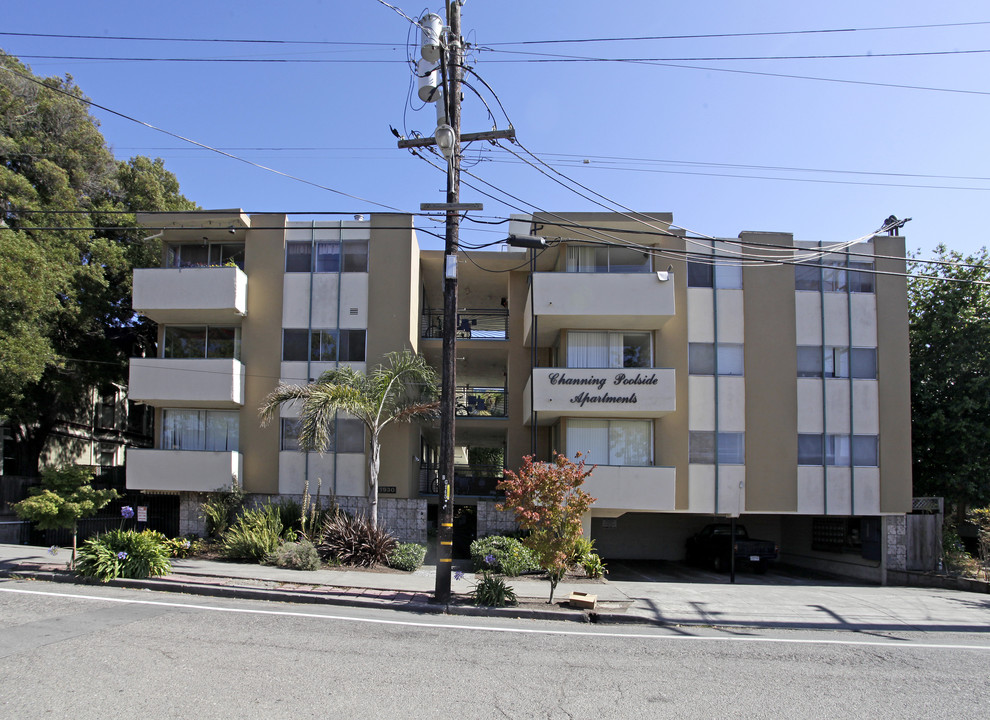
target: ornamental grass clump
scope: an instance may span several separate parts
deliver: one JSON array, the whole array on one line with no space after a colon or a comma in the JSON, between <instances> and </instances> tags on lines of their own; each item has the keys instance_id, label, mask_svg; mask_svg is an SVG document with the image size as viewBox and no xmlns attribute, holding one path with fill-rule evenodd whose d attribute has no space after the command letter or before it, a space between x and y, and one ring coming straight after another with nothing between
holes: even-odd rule
<instances>
[{"instance_id":1,"label":"ornamental grass clump","mask_svg":"<svg viewBox=\"0 0 990 720\"><path fill-rule=\"evenodd\" d=\"M501 607L514 606L518 604L517 598L513 589L505 583L504 579L489 572L483 572L482 577L476 584L471 594L474 604L478 606L495 607Z\"/></svg>"},{"instance_id":2,"label":"ornamental grass clump","mask_svg":"<svg viewBox=\"0 0 990 720\"><path fill-rule=\"evenodd\" d=\"M163 536L159 533L152 531L137 532L133 530L112 530L86 540L79 549L76 568L81 575L105 582L118 578L144 578L167 575L171 570L169 550L161 540Z\"/></svg>"},{"instance_id":3,"label":"ornamental grass clump","mask_svg":"<svg viewBox=\"0 0 990 720\"><path fill-rule=\"evenodd\" d=\"M283 527L277 508L271 505L245 511L221 537L221 553L226 559L262 562L276 551L281 543Z\"/></svg>"}]
</instances>

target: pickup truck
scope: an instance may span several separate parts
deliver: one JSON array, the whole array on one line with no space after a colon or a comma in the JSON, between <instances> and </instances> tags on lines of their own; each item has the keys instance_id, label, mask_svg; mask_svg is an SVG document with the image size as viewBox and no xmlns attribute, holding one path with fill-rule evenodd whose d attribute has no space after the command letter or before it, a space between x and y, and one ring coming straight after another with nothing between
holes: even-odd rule
<instances>
[{"instance_id":1,"label":"pickup truck","mask_svg":"<svg viewBox=\"0 0 990 720\"><path fill-rule=\"evenodd\" d=\"M730 551L734 549L737 567L741 564L749 564L755 572L760 574L765 573L770 563L778 558L779 546L775 542L750 538L744 526L740 524L735 525L735 539L731 537L731 523L717 523L707 525L700 531L686 540L686 558L689 563L711 567L717 572L726 572L730 565Z\"/></svg>"}]
</instances>

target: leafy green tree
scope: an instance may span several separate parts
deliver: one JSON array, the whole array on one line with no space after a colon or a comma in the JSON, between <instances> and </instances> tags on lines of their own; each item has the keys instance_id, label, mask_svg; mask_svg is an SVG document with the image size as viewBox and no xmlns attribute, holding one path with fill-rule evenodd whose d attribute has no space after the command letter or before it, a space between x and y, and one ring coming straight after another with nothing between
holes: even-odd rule
<instances>
[{"instance_id":1,"label":"leafy green tree","mask_svg":"<svg viewBox=\"0 0 990 720\"><path fill-rule=\"evenodd\" d=\"M78 520L94 514L120 495L113 489L98 490L92 487L93 473L86 468L75 466L70 466L59 469L49 468L43 472L41 486L31 488L29 497L11 506L18 516L35 523L39 529L52 529L71 528L73 537L72 559L70 567L74 567L76 559Z\"/></svg>"},{"instance_id":2,"label":"leafy green tree","mask_svg":"<svg viewBox=\"0 0 990 720\"><path fill-rule=\"evenodd\" d=\"M990 285L980 284L990 282L990 258L985 248L968 257L939 245L934 258L948 264L920 267L923 274L945 279L912 279L908 285L910 322L913 467L915 495L944 496L963 513L965 506L984 506L990 504Z\"/></svg>"},{"instance_id":3,"label":"leafy green tree","mask_svg":"<svg viewBox=\"0 0 990 720\"><path fill-rule=\"evenodd\" d=\"M520 527L531 532L523 541L533 552L540 567L548 572L551 587L548 603L552 603L555 588L567 571L576 546L583 533L582 518L596 499L580 488L595 468L586 470L584 460L575 463L555 452L552 462L532 462L532 456L525 456L520 471L505 470L505 477L497 487L505 493L505 501L496 507L500 510L508 510L513 512Z\"/></svg>"},{"instance_id":4,"label":"leafy green tree","mask_svg":"<svg viewBox=\"0 0 990 720\"><path fill-rule=\"evenodd\" d=\"M122 163L115 160L99 130L97 120L88 113L82 92L69 77L40 78L11 56L0 56L0 219L0 262L5 271L0 274L0 418L10 421L18 446L25 451L20 474L37 474L42 449L56 423L81 409L91 389L125 380L127 359L136 345L149 347L154 341L149 325L136 321L130 304L132 268L158 265L161 251L160 241L141 239L148 233L135 228L134 211L177 211L197 208L179 193L178 183L159 160L138 157Z\"/></svg>"},{"instance_id":5,"label":"leafy green tree","mask_svg":"<svg viewBox=\"0 0 990 720\"><path fill-rule=\"evenodd\" d=\"M362 421L370 434L368 460L368 487L369 519L373 529L377 528L378 481L380 463L381 433L389 424L433 417L437 407L438 383L436 372L423 357L407 350L387 354L383 362L367 375L347 366L325 372L313 383L302 385L281 384L265 398L260 412L263 426L270 423L283 405L301 401L299 443L300 449L327 452L333 444L336 413L343 411Z\"/></svg>"}]
</instances>

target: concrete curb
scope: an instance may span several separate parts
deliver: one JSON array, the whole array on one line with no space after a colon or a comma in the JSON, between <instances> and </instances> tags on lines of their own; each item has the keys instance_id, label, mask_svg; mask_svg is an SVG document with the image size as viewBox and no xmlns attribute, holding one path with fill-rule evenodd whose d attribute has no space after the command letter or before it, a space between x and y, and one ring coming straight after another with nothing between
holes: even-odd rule
<instances>
[{"instance_id":1,"label":"concrete curb","mask_svg":"<svg viewBox=\"0 0 990 720\"><path fill-rule=\"evenodd\" d=\"M661 624L649 620L608 613L604 614L572 609L545 610L526 607L491 608L461 604L439 605L426 601L399 602L391 599L377 599L348 596L335 596L317 591L300 592L263 588L250 588L178 582L173 580L152 578L144 579L117 579L104 583L88 578L81 577L67 570L44 570L0 569L0 577L25 580L35 580L87 586L107 586L211 597L240 599L378 609L384 608L419 614L462 616L467 617L499 617L517 619L563 621L583 623L607 622L656 625Z\"/></svg>"}]
</instances>

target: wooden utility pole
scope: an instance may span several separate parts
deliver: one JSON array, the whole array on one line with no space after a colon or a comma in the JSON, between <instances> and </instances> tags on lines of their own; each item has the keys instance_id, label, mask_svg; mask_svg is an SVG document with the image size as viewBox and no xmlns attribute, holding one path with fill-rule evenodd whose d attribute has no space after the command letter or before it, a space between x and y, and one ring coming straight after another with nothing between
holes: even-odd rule
<instances>
[{"instance_id":1,"label":"wooden utility pole","mask_svg":"<svg viewBox=\"0 0 990 720\"><path fill-rule=\"evenodd\" d=\"M438 538L435 600L446 605L450 599L453 532L454 486L454 445L456 394L456 356L457 278L459 211L449 208L446 217L442 367L442 389L440 405L440 429L441 433L438 502ZM447 81L443 101L447 103L447 118L454 135L453 149L448 161L447 187L446 200L449 205L459 204L460 138L461 114L461 67L460 6L457 0L448 0L447 5L447 22L448 26L445 61Z\"/></svg>"},{"instance_id":2,"label":"wooden utility pole","mask_svg":"<svg viewBox=\"0 0 990 720\"><path fill-rule=\"evenodd\" d=\"M459 204L460 156L461 141L515 139L513 128L461 135L461 83L463 47L460 12L461 0L450 0L446 3L447 25L440 60L444 84L441 102L445 103L446 125L439 126L433 138L400 138L398 148L412 148L438 145L447 159L447 181L446 204L423 203L421 210L443 210L447 212L445 243L443 321L442 331L443 341L441 366L442 386L440 405L440 444L438 498L437 564L435 600L445 605L450 602L454 503L454 464L456 385L457 275L460 212L484 209L480 204Z\"/></svg>"}]
</instances>

